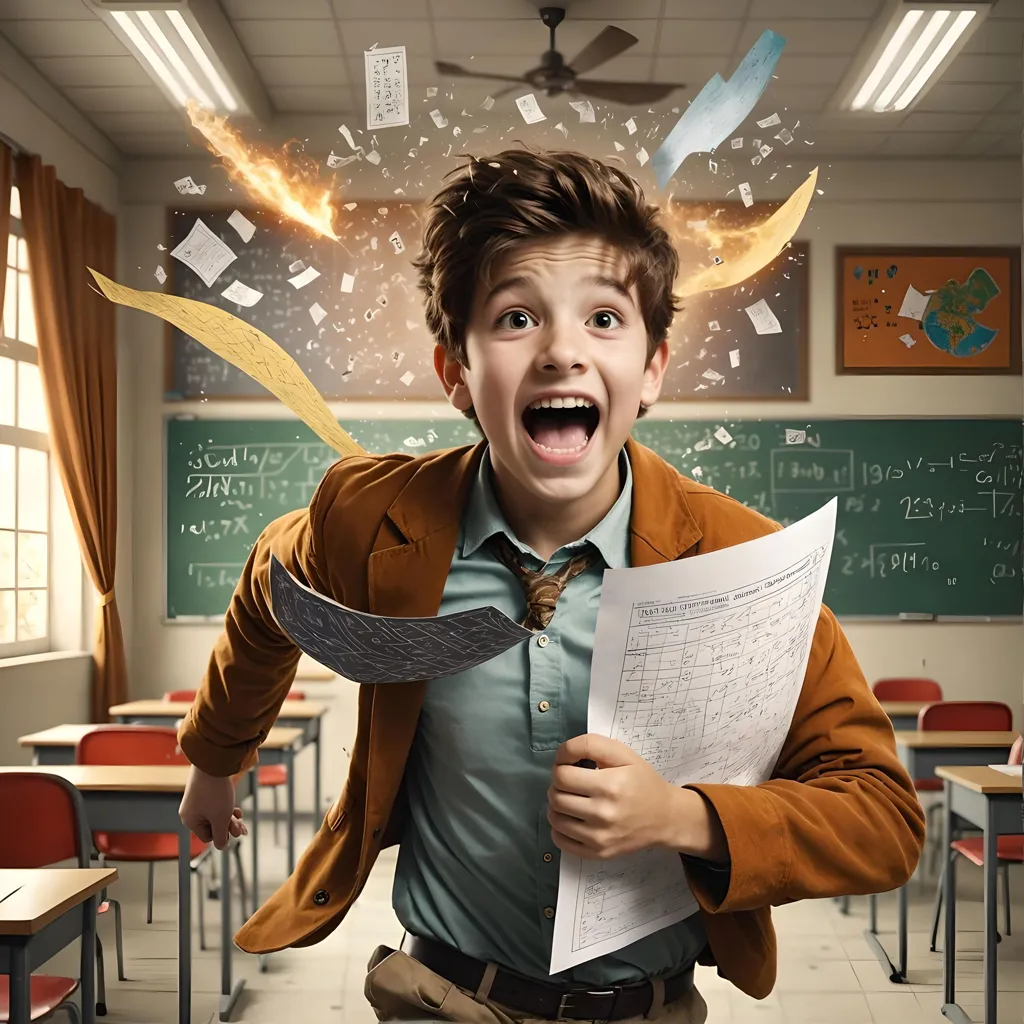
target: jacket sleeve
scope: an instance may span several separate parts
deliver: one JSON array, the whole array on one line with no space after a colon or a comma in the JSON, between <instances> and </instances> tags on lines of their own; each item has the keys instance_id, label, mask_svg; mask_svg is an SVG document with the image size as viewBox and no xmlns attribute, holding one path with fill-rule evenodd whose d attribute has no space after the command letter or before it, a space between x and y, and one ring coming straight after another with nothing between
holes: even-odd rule
<instances>
[{"instance_id":1,"label":"jacket sleeve","mask_svg":"<svg viewBox=\"0 0 1024 1024\"><path fill-rule=\"evenodd\" d=\"M885 892L906 883L916 867L924 842L924 814L910 778L897 758L892 726L868 687L848 641L830 610L821 608L805 679L789 732L771 779L757 786L692 784L712 806L724 828L729 850L729 883L723 898L721 878L683 857L691 888L705 912L722 913L782 904L802 899Z\"/></svg>"},{"instance_id":2,"label":"jacket sleeve","mask_svg":"<svg viewBox=\"0 0 1024 1024\"><path fill-rule=\"evenodd\" d=\"M271 610L270 557L273 553L298 580L320 593L327 593L318 563L318 508L325 484L321 483L308 509L293 511L271 522L258 537L232 595L222 631L215 644L199 691L178 732L180 748L189 762L212 776L229 776L252 766L257 760L257 749L274 723L294 677L301 651L277 624Z\"/></svg>"}]
</instances>

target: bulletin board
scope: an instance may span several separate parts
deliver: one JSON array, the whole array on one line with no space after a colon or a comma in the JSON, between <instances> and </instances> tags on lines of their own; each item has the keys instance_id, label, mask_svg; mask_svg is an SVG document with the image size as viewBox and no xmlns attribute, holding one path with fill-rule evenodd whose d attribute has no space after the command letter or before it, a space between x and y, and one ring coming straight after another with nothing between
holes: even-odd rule
<instances>
[{"instance_id":1,"label":"bulletin board","mask_svg":"<svg viewBox=\"0 0 1024 1024\"><path fill-rule=\"evenodd\" d=\"M979 248L837 247L836 256L837 373L878 374L1021 374L1020 248Z\"/></svg>"}]
</instances>

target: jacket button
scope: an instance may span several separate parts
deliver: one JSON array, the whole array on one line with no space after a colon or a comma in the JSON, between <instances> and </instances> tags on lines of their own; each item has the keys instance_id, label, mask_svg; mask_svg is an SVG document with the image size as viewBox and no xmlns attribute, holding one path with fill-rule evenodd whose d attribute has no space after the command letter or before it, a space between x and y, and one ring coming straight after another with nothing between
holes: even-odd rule
<instances>
[{"instance_id":1,"label":"jacket button","mask_svg":"<svg viewBox=\"0 0 1024 1024\"><path fill-rule=\"evenodd\" d=\"M372 834L373 838L377 838L379 837L381 833L381 829L379 827L374 829Z\"/></svg>"},{"instance_id":2,"label":"jacket button","mask_svg":"<svg viewBox=\"0 0 1024 1024\"><path fill-rule=\"evenodd\" d=\"M321 889L316 892L313 897L314 903L319 906L323 906L329 902L330 896L326 890Z\"/></svg>"}]
</instances>

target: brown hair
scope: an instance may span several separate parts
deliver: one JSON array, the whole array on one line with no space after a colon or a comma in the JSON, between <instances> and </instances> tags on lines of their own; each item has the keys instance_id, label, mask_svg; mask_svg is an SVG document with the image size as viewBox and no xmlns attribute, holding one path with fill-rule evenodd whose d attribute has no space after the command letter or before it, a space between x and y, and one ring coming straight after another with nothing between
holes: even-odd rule
<instances>
[{"instance_id":1,"label":"brown hair","mask_svg":"<svg viewBox=\"0 0 1024 1024\"><path fill-rule=\"evenodd\" d=\"M476 288L488 280L496 262L515 246L544 236L579 234L597 236L620 249L628 262L627 287L635 283L648 338L648 361L665 338L675 313L681 308L671 290L678 272L678 255L656 207L646 203L640 184L623 171L577 152L536 152L525 149L507 150L490 157L469 158L469 163L456 169L426 207L422 249L414 261L425 298L426 324L438 343L466 366L466 332Z\"/></svg>"}]
</instances>

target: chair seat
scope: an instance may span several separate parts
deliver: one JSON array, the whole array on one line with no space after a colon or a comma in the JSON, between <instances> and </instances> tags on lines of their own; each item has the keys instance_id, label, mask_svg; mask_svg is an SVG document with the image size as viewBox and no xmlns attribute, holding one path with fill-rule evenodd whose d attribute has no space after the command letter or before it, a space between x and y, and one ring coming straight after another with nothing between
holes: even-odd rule
<instances>
[{"instance_id":1,"label":"chair seat","mask_svg":"<svg viewBox=\"0 0 1024 1024\"><path fill-rule=\"evenodd\" d=\"M69 998L78 988L78 981L72 978L46 975L32 975L30 987L31 991L30 1018L34 1021L49 1015L63 1002ZM10 1005L9 976L0 974L0 1024L6 1024L10 1019Z\"/></svg>"},{"instance_id":2,"label":"chair seat","mask_svg":"<svg viewBox=\"0 0 1024 1024\"><path fill-rule=\"evenodd\" d=\"M178 855L178 836L174 833L116 833L96 832L93 837L97 850L110 860L121 861L138 861L142 862L176 860ZM206 849L207 844L194 835L191 835L190 859L197 857Z\"/></svg>"},{"instance_id":3,"label":"chair seat","mask_svg":"<svg viewBox=\"0 0 1024 1024\"><path fill-rule=\"evenodd\" d=\"M943 781L937 778L932 778L928 779L922 779L914 780L915 789L920 792L940 792L944 790L944 785Z\"/></svg>"},{"instance_id":4,"label":"chair seat","mask_svg":"<svg viewBox=\"0 0 1024 1024\"><path fill-rule=\"evenodd\" d=\"M278 786L287 784L287 766L283 764L272 764L258 767L258 784L261 786Z\"/></svg>"},{"instance_id":5,"label":"chair seat","mask_svg":"<svg viewBox=\"0 0 1024 1024\"><path fill-rule=\"evenodd\" d=\"M1020 863L1024 863L1024 835L1005 835L997 838L997 860L1002 861ZM956 840L951 844L951 848L965 857L977 866L984 866L983 843L983 837L973 837Z\"/></svg>"}]
</instances>

